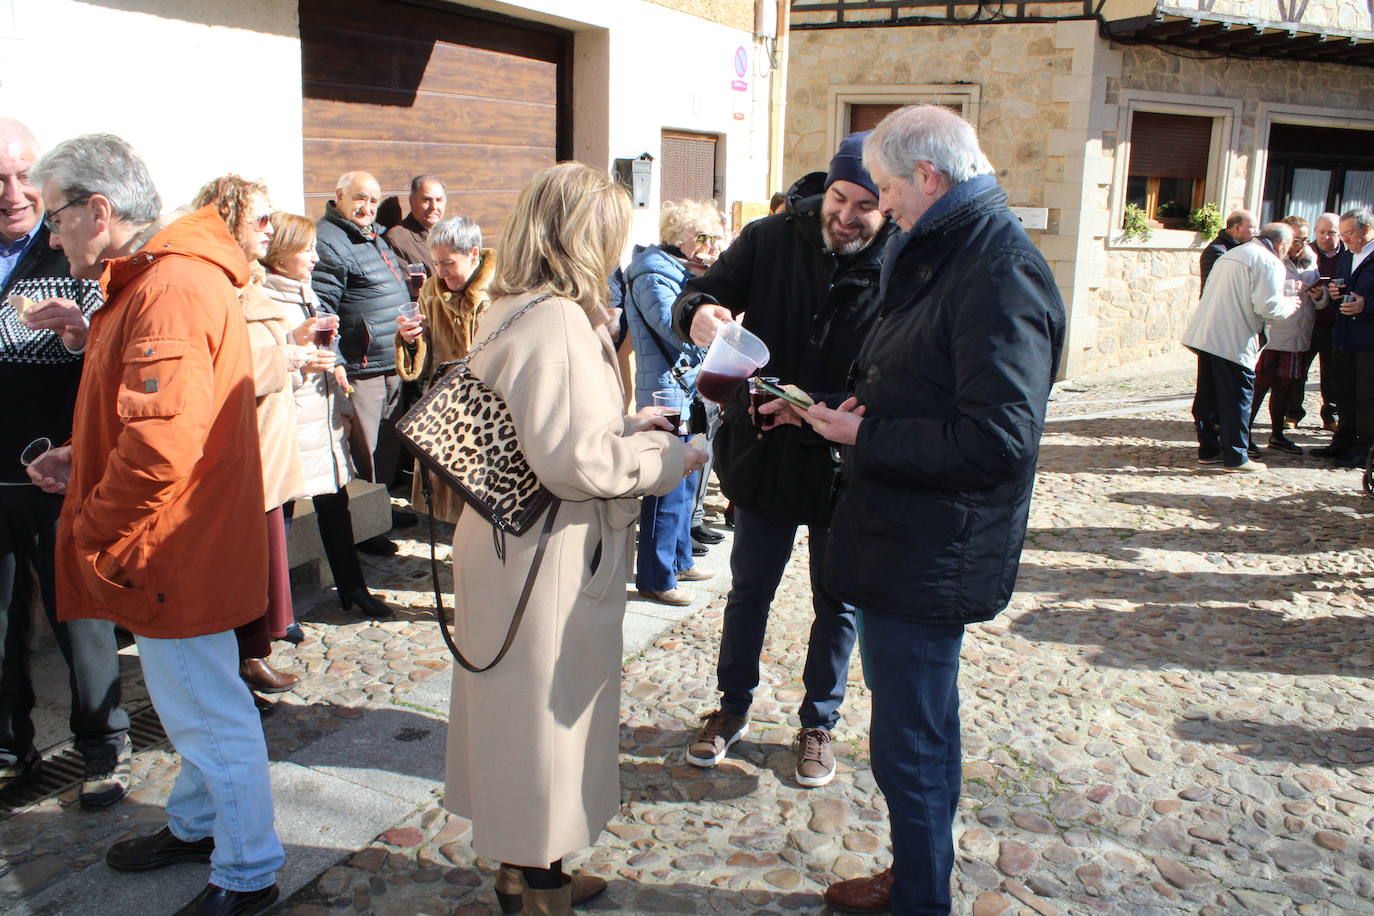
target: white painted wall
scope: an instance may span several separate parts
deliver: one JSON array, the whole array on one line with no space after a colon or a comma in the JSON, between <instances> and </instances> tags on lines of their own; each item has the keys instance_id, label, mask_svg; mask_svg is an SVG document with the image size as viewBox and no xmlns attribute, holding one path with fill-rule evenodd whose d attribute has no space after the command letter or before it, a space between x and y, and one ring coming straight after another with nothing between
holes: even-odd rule
<instances>
[{"instance_id":1,"label":"white painted wall","mask_svg":"<svg viewBox=\"0 0 1374 916\"><path fill-rule=\"evenodd\" d=\"M131 142L145 158L167 209L188 202L208 179L232 171L267 182L277 206L299 211L303 204L301 65L295 0L0 0L0 11L13 10L13 24L0 14L0 112L27 123L47 149L66 138L92 132L112 132ZM111 7L138 7L142 12Z\"/></svg>"},{"instance_id":2,"label":"white painted wall","mask_svg":"<svg viewBox=\"0 0 1374 916\"><path fill-rule=\"evenodd\" d=\"M0 112L27 122L47 148L78 134L108 130L132 142L145 157L168 207L187 202L207 179L231 171L267 181L277 206L298 210L302 207L302 115L297 0L0 0ZM466 4L574 31L573 145L577 158L608 169L613 158L633 158L646 151L656 158L653 197L649 209L635 211L634 242L656 243L661 132L665 128L719 134L725 150L725 203L767 200L767 78L751 34L638 0L471 0ZM746 93L732 90L734 50L743 45L749 56Z\"/></svg>"}]
</instances>

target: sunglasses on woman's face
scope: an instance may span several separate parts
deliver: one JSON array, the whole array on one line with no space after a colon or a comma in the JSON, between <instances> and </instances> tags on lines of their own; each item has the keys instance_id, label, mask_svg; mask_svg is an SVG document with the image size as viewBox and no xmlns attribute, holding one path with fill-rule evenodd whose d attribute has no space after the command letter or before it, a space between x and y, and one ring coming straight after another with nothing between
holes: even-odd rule
<instances>
[{"instance_id":1,"label":"sunglasses on woman's face","mask_svg":"<svg viewBox=\"0 0 1374 916\"><path fill-rule=\"evenodd\" d=\"M255 231L264 231L270 223L270 214L257 215L259 216L248 217L246 221L247 226Z\"/></svg>"},{"instance_id":2,"label":"sunglasses on woman's face","mask_svg":"<svg viewBox=\"0 0 1374 916\"><path fill-rule=\"evenodd\" d=\"M695 240L697 244L710 245L717 244L722 240L722 236L702 233L695 236Z\"/></svg>"}]
</instances>

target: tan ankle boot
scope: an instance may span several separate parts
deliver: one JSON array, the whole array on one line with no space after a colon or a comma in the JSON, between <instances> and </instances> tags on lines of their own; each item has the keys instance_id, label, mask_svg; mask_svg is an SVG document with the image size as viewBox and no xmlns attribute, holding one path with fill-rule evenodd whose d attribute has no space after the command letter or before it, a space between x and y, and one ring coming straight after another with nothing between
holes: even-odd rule
<instances>
[{"instance_id":1,"label":"tan ankle boot","mask_svg":"<svg viewBox=\"0 0 1374 916\"><path fill-rule=\"evenodd\" d=\"M536 890L525 887L522 900L524 916L572 916L572 882L569 881L556 890Z\"/></svg>"},{"instance_id":2,"label":"tan ankle boot","mask_svg":"<svg viewBox=\"0 0 1374 916\"><path fill-rule=\"evenodd\" d=\"M519 868L503 865L498 870L495 883L496 896L502 913L506 916L513 916L522 912L524 886L523 875ZM565 875L565 880L570 881L571 893L571 905L576 906L607 890L607 882L599 876L580 874Z\"/></svg>"},{"instance_id":3,"label":"tan ankle boot","mask_svg":"<svg viewBox=\"0 0 1374 916\"><path fill-rule=\"evenodd\" d=\"M501 865L496 873L495 888L497 900L502 913L508 916L521 913L522 909L524 888L523 875L518 867Z\"/></svg>"}]
</instances>

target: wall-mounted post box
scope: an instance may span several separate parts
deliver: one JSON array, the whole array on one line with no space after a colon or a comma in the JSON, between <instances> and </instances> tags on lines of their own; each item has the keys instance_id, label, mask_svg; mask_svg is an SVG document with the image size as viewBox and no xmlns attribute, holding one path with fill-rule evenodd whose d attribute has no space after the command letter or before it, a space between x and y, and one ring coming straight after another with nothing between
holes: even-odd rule
<instances>
[{"instance_id":1,"label":"wall-mounted post box","mask_svg":"<svg viewBox=\"0 0 1374 916\"><path fill-rule=\"evenodd\" d=\"M650 200L653 156L646 152L634 159L614 159L613 175L615 179L629 190L634 208L648 208Z\"/></svg>"}]
</instances>

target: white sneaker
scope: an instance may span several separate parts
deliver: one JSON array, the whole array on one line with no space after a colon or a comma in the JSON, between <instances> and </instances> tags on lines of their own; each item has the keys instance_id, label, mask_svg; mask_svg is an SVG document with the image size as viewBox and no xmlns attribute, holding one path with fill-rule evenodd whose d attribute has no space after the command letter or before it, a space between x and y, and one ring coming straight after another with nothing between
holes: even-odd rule
<instances>
[{"instance_id":1,"label":"white sneaker","mask_svg":"<svg viewBox=\"0 0 1374 916\"><path fill-rule=\"evenodd\" d=\"M1268 470L1268 466L1265 463L1252 459L1238 466L1224 466L1223 470L1228 473L1260 473Z\"/></svg>"}]
</instances>

